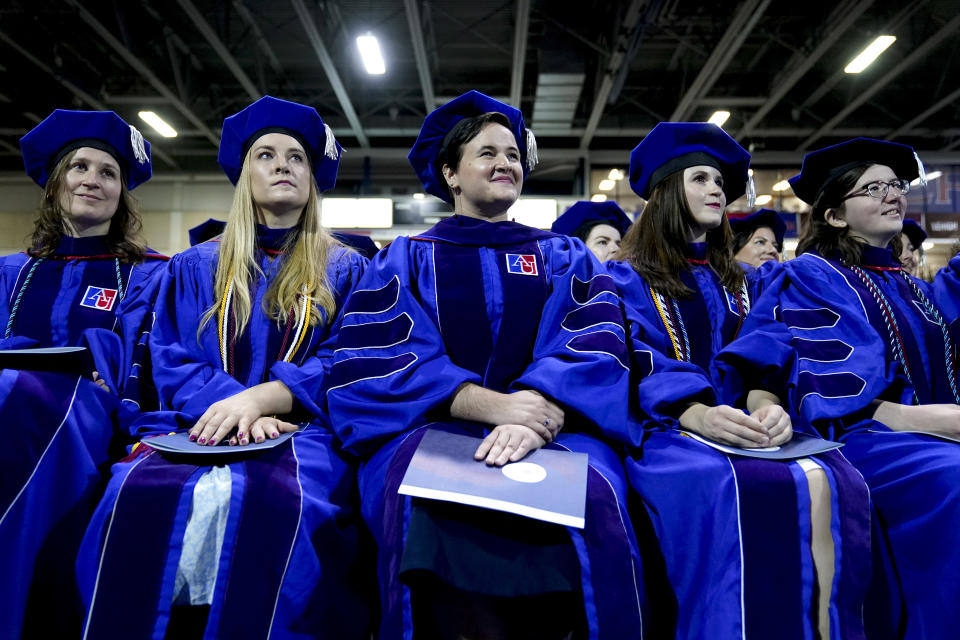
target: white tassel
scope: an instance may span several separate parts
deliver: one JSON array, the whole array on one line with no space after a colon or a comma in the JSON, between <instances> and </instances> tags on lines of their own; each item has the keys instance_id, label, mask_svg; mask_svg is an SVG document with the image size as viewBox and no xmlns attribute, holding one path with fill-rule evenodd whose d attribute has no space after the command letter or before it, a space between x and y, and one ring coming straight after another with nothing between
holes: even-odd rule
<instances>
[{"instance_id":1,"label":"white tassel","mask_svg":"<svg viewBox=\"0 0 960 640\"><path fill-rule=\"evenodd\" d=\"M746 193L748 200L748 208L753 209L756 199L756 188L754 180L752 175L748 175L748 179L746 187Z\"/></svg>"},{"instance_id":2,"label":"white tassel","mask_svg":"<svg viewBox=\"0 0 960 640\"><path fill-rule=\"evenodd\" d=\"M927 181L926 175L925 168L916 151L914 151L914 157L916 161L918 170L919 178L919 183L921 187L925 188Z\"/></svg>"},{"instance_id":3,"label":"white tassel","mask_svg":"<svg viewBox=\"0 0 960 640\"><path fill-rule=\"evenodd\" d=\"M532 130L526 128L526 142L527 152L526 165L528 171L532 171L539 161L537 142Z\"/></svg>"},{"instance_id":4,"label":"white tassel","mask_svg":"<svg viewBox=\"0 0 960 640\"><path fill-rule=\"evenodd\" d=\"M340 157L337 148L337 143L332 130L326 123L324 123L325 139L325 143L324 152L325 156L332 160L336 160Z\"/></svg>"},{"instance_id":5,"label":"white tassel","mask_svg":"<svg viewBox=\"0 0 960 640\"><path fill-rule=\"evenodd\" d=\"M144 139L140 131L132 125L129 125L130 131L130 141L134 156L139 163L142 164L149 163L150 160L146 152Z\"/></svg>"}]
</instances>

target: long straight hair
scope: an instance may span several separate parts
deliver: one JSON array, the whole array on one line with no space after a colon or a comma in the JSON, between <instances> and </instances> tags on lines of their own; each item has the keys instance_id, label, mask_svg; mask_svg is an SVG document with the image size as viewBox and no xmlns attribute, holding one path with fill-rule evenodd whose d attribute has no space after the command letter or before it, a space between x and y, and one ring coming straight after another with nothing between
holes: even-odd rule
<instances>
[{"instance_id":1,"label":"long straight hair","mask_svg":"<svg viewBox=\"0 0 960 640\"><path fill-rule=\"evenodd\" d=\"M824 257L831 258L838 256L843 264L850 266L859 266L862 261L862 247L865 241L852 233L849 227L835 227L824 220L827 209L833 209L845 216L846 210L846 200L842 199L855 186L857 182L873 163L865 163L851 168L828 184L820 193L814 203L809 225L804 234L799 240L796 252L797 256L807 252L813 251ZM902 251L902 243L899 232L888 245L893 249L894 259L898 261Z\"/></svg>"},{"instance_id":2,"label":"long straight hair","mask_svg":"<svg viewBox=\"0 0 960 640\"><path fill-rule=\"evenodd\" d=\"M37 257L46 257L54 253L62 237L67 234L66 220L69 216L69 212L65 211L61 203L61 195L65 186L66 176L70 163L75 155L76 151L65 154L57 163L44 188L30 243L30 254ZM111 218L106 241L109 250L118 255L124 263L135 263L143 260L146 252L146 243L141 235L142 224L136 200L127 188L125 176L120 172L121 190L117 209Z\"/></svg>"},{"instance_id":3,"label":"long straight hair","mask_svg":"<svg viewBox=\"0 0 960 640\"><path fill-rule=\"evenodd\" d=\"M657 292L675 298L687 298L694 292L681 281L679 274L689 268L688 232L696 224L688 204L681 170L669 175L655 187L638 221L632 225L624 237L617 259L627 261ZM732 231L724 214L719 226L706 232L707 259L725 287L732 292L740 290L744 282L744 272L734 258L731 248Z\"/></svg>"},{"instance_id":4,"label":"long straight hair","mask_svg":"<svg viewBox=\"0 0 960 640\"><path fill-rule=\"evenodd\" d=\"M263 311L282 327L293 308L297 324L301 319L301 308L296 302L299 295L306 295L314 304L307 305L309 326L315 326L323 320L317 308L323 309L328 324L335 316L337 302L327 277L327 264L332 246L343 246L320 225L319 194L311 175L307 202L298 219L299 232L289 234L283 250L284 261L275 280L268 289L263 300ZM228 220L218 250L218 262L214 282L216 297L214 304L203 314L200 330L211 320L215 318L230 284L233 290L232 305L235 335L241 335L250 320L252 308L251 288L264 274L255 258L256 240L256 224L264 221L263 215L254 201L249 167L250 151L248 151L236 186Z\"/></svg>"}]
</instances>

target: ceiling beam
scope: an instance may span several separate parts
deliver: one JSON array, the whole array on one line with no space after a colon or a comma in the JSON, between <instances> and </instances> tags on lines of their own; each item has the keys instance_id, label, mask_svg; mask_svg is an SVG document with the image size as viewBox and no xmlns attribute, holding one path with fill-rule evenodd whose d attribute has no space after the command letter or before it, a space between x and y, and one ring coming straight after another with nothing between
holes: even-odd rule
<instances>
[{"instance_id":1,"label":"ceiling beam","mask_svg":"<svg viewBox=\"0 0 960 640\"><path fill-rule=\"evenodd\" d=\"M407 20L410 32L414 55L424 101L426 113L430 113L435 108L436 104L426 50L418 3L420 0L404 0Z\"/></svg>"},{"instance_id":2,"label":"ceiling beam","mask_svg":"<svg viewBox=\"0 0 960 640\"><path fill-rule=\"evenodd\" d=\"M579 145L581 149L588 149L599 123L621 66L628 63L627 55L635 30L642 28L640 21L641 11L646 4L647 0L632 0L625 13L621 28L617 39L616 48L610 57L598 91L597 91L589 118Z\"/></svg>"},{"instance_id":3,"label":"ceiling beam","mask_svg":"<svg viewBox=\"0 0 960 640\"><path fill-rule=\"evenodd\" d=\"M280 76L284 75L284 70L278 58L266 39L253 16L249 10L241 0L233 0L233 7L250 29L257 41L258 45L265 56L274 72Z\"/></svg>"},{"instance_id":4,"label":"ceiling beam","mask_svg":"<svg viewBox=\"0 0 960 640\"><path fill-rule=\"evenodd\" d=\"M769 97L750 118L739 133L738 137L749 136L758 125L767 115L834 44L859 18L875 0L855 0L854 6L849 6L849 2L835 10L831 17L836 16L836 20L826 20L832 27L811 52L801 51L795 54L784 68L791 69L773 89Z\"/></svg>"},{"instance_id":5,"label":"ceiling beam","mask_svg":"<svg viewBox=\"0 0 960 640\"><path fill-rule=\"evenodd\" d=\"M290 0L305 31L309 41L323 68L346 117L360 146L366 149L370 147L369 139L364 130L345 88L335 67L332 59L323 43L312 16L307 9L303 0Z\"/></svg>"},{"instance_id":6,"label":"ceiling beam","mask_svg":"<svg viewBox=\"0 0 960 640\"><path fill-rule=\"evenodd\" d=\"M890 140L901 136L909 131L938 111L960 99L960 89L958 89L943 98L920 114L886 136L885 139Z\"/></svg>"},{"instance_id":7,"label":"ceiling beam","mask_svg":"<svg viewBox=\"0 0 960 640\"><path fill-rule=\"evenodd\" d=\"M840 66L829 78L825 80L808 96L802 102L797 108L798 113L811 107L826 95L830 93L840 81L850 76ZM926 4L929 0L916 0L906 3L905 7L874 33L878 34L888 34L907 23L911 16Z\"/></svg>"},{"instance_id":8,"label":"ceiling beam","mask_svg":"<svg viewBox=\"0 0 960 640\"><path fill-rule=\"evenodd\" d=\"M707 95L716 81L722 74L758 21L772 0L745 0L737 9L726 31L671 115L670 121L685 121L690 117L698 100Z\"/></svg>"},{"instance_id":9,"label":"ceiling beam","mask_svg":"<svg viewBox=\"0 0 960 640\"><path fill-rule=\"evenodd\" d=\"M0 39L17 51L35 65L50 76L58 83L69 91L82 102L94 110L106 111L111 110L107 106L63 77L47 65L38 59L0 30ZM175 162L171 156L158 149L151 152L172 168L179 169L179 165Z\"/></svg>"},{"instance_id":10,"label":"ceiling beam","mask_svg":"<svg viewBox=\"0 0 960 640\"><path fill-rule=\"evenodd\" d=\"M69 5L76 9L82 20L88 24L104 42L112 48L152 86L158 93L167 98L177 111L197 128L203 132L205 137L215 146L219 146L219 137L151 71L149 67L141 61L128 49L114 37L112 33L89 12L84 7L79 0L63 0Z\"/></svg>"},{"instance_id":11,"label":"ceiling beam","mask_svg":"<svg viewBox=\"0 0 960 640\"><path fill-rule=\"evenodd\" d=\"M526 53L529 27L530 7L530 0L516 0L514 43L511 74L510 104L516 108L521 109L523 77L526 61Z\"/></svg>"},{"instance_id":12,"label":"ceiling beam","mask_svg":"<svg viewBox=\"0 0 960 640\"><path fill-rule=\"evenodd\" d=\"M262 93L253 83L224 44L193 3L189 0L179 0L179 4L198 30L212 47L252 100L260 99Z\"/></svg>"},{"instance_id":13,"label":"ceiling beam","mask_svg":"<svg viewBox=\"0 0 960 640\"><path fill-rule=\"evenodd\" d=\"M909 54L890 70L883 73L882 77L876 78L874 82L824 124L798 147L798 151L804 151L809 148L812 143L822 137L880 91L892 80L919 61L923 60L930 52L938 46L960 26L960 15L956 15L932 36L924 40L922 44L912 49Z\"/></svg>"}]
</instances>

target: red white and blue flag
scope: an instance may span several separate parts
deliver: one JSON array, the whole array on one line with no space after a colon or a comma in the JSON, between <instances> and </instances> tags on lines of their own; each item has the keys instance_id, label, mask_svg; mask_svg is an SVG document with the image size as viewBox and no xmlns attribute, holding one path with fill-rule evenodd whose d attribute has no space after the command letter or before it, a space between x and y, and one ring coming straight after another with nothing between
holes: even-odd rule
<instances>
[{"instance_id":1,"label":"red white and blue flag","mask_svg":"<svg viewBox=\"0 0 960 640\"><path fill-rule=\"evenodd\" d=\"M531 254L510 254L506 254L507 269L508 273L524 275L537 276L538 272L535 255Z\"/></svg>"},{"instance_id":2,"label":"red white and blue flag","mask_svg":"<svg viewBox=\"0 0 960 640\"><path fill-rule=\"evenodd\" d=\"M86 291L80 303L81 306L104 311L111 311L117 298L117 290L92 286L88 286Z\"/></svg>"}]
</instances>

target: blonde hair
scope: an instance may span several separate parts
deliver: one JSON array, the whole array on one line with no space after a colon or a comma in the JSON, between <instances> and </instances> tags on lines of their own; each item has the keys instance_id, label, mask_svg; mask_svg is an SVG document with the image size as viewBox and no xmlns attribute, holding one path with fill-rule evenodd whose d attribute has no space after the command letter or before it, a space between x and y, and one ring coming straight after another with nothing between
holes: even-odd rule
<instances>
[{"instance_id":1,"label":"blonde hair","mask_svg":"<svg viewBox=\"0 0 960 640\"><path fill-rule=\"evenodd\" d=\"M310 178L308 199L298 221L300 228L297 234L290 234L283 247L284 261L276 278L267 291L263 299L264 312L281 326L287 321L291 308L295 314L295 323L299 323L303 312L300 305L296 304L299 295L306 295L314 303L306 306L310 326L317 326L323 320L317 308L323 309L328 324L336 312L336 300L329 283L326 269L331 247L343 246L320 225L320 200L315 181ZM218 250L218 263L214 281L216 300L201 318L200 331L212 319L216 318L228 286L232 286L232 305L235 335L240 336L250 320L252 308L251 285L265 275L255 259L256 239L256 222L263 222L263 216L254 201L249 168L250 151L247 152L236 187L227 223Z\"/></svg>"}]
</instances>

